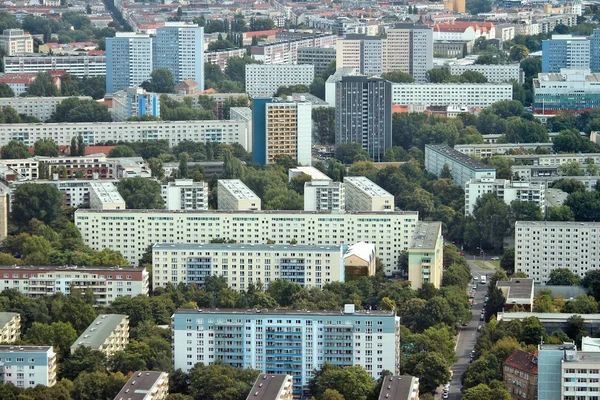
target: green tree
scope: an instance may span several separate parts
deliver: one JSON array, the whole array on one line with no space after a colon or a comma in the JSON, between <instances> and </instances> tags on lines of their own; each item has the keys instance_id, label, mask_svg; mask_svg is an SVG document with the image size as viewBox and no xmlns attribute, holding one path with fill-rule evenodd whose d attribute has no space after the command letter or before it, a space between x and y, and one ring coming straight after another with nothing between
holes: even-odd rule
<instances>
[{"instance_id":1,"label":"green tree","mask_svg":"<svg viewBox=\"0 0 600 400\"><path fill-rule=\"evenodd\" d=\"M244 369L234 368L229 365L217 362L211 365L205 365L201 363L196 364L190 372L190 382L189 387L190 395L197 399L214 400L236 400L245 398L248 394L259 373L250 369Z\"/></svg>"},{"instance_id":2,"label":"green tree","mask_svg":"<svg viewBox=\"0 0 600 400\"><path fill-rule=\"evenodd\" d=\"M313 137L317 139L319 144L330 145L335 143L335 107L316 107L312 109L313 133Z\"/></svg>"},{"instance_id":3,"label":"green tree","mask_svg":"<svg viewBox=\"0 0 600 400\"><path fill-rule=\"evenodd\" d=\"M120 373L112 373L108 374L102 371L89 371L83 372L73 381L73 400L111 400L116 396L128 380L128 377Z\"/></svg>"},{"instance_id":4,"label":"green tree","mask_svg":"<svg viewBox=\"0 0 600 400\"><path fill-rule=\"evenodd\" d=\"M118 190L125 201L127 209L160 209L164 208L164 201L161 194L161 187L159 183L142 177L121 179L118 184Z\"/></svg>"},{"instance_id":5,"label":"green tree","mask_svg":"<svg viewBox=\"0 0 600 400\"><path fill-rule=\"evenodd\" d=\"M48 225L61 215L61 209L63 202L63 196L56 187L50 185L28 184L23 184L18 187L13 196L11 218L18 226L25 226L34 218L38 219Z\"/></svg>"},{"instance_id":6,"label":"green tree","mask_svg":"<svg viewBox=\"0 0 600 400\"><path fill-rule=\"evenodd\" d=\"M519 339L527 344L537 345L544 339L548 336L545 329L538 318L534 317L527 317L522 320L522 331L521 336Z\"/></svg>"},{"instance_id":7,"label":"green tree","mask_svg":"<svg viewBox=\"0 0 600 400\"><path fill-rule=\"evenodd\" d=\"M526 46L520 45L516 45L510 48L510 55L511 60L516 61L520 61L528 57L529 51Z\"/></svg>"},{"instance_id":8,"label":"green tree","mask_svg":"<svg viewBox=\"0 0 600 400\"><path fill-rule=\"evenodd\" d=\"M188 170L189 172L188 165L190 157L186 152L180 154L179 159L179 165L178 170L180 179L181 178L187 178L188 176Z\"/></svg>"},{"instance_id":9,"label":"green tree","mask_svg":"<svg viewBox=\"0 0 600 400\"><path fill-rule=\"evenodd\" d=\"M340 394L337 390L333 389L326 389L323 393L320 398L320 400L345 400L344 396Z\"/></svg>"},{"instance_id":10,"label":"green tree","mask_svg":"<svg viewBox=\"0 0 600 400\"><path fill-rule=\"evenodd\" d=\"M591 141L580 134L578 129L570 129L566 130L562 130L557 136L553 138L553 149L555 153L577 153L581 152L584 153L593 151L594 147Z\"/></svg>"},{"instance_id":11,"label":"green tree","mask_svg":"<svg viewBox=\"0 0 600 400\"><path fill-rule=\"evenodd\" d=\"M15 95L12 89L5 83L0 83L0 97L3 98L11 97L15 97Z\"/></svg>"},{"instance_id":12,"label":"green tree","mask_svg":"<svg viewBox=\"0 0 600 400\"><path fill-rule=\"evenodd\" d=\"M149 92L162 93L174 93L175 89L175 84L174 77L171 71L165 68L160 68L152 71L149 81L146 81L141 84L142 88Z\"/></svg>"},{"instance_id":13,"label":"green tree","mask_svg":"<svg viewBox=\"0 0 600 400\"><path fill-rule=\"evenodd\" d=\"M92 349L87 346L78 346L68 359L65 359L60 367L60 375L61 377L73 380L84 372L99 372L105 370L105 354L101 351Z\"/></svg>"},{"instance_id":14,"label":"green tree","mask_svg":"<svg viewBox=\"0 0 600 400\"><path fill-rule=\"evenodd\" d=\"M112 121L112 117L108 109L105 105L93 100L82 100L76 97L70 97L58 104L55 111L50 118L50 122L108 122Z\"/></svg>"},{"instance_id":15,"label":"green tree","mask_svg":"<svg viewBox=\"0 0 600 400\"><path fill-rule=\"evenodd\" d=\"M39 156L58 157L58 147L52 138L43 138L38 140L34 144L34 155Z\"/></svg>"},{"instance_id":16,"label":"green tree","mask_svg":"<svg viewBox=\"0 0 600 400\"><path fill-rule=\"evenodd\" d=\"M347 143L337 146L335 153L335 158L344 164L351 164L357 161L365 161L370 159L368 154L362 147L359 143Z\"/></svg>"},{"instance_id":17,"label":"green tree","mask_svg":"<svg viewBox=\"0 0 600 400\"><path fill-rule=\"evenodd\" d=\"M567 326L565 332L572 340L576 342L579 347L581 344L581 338L588 335L584 320L580 315L573 315L567 319Z\"/></svg>"},{"instance_id":18,"label":"green tree","mask_svg":"<svg viewBox=\"0 0 600 400\"><path fill-rule=\"evenodd\" d=\"M512 398L510 394L501 384L493 389L489 386L485 384L480 384L476 386L471 388L470 388L463 392L462 396L463 400L511 400Z\"/></svg>"},{"instance_id":19,"label":"green tree","mask_svg":"<svg viewBox=\"0 0 600 400\"><path fill-rule=\"evenodd\" d=\"M600 270L590 270L585 273L584 277L581 281L582 286L588 289L589 294L595 297L597 301L600 297Z\"/></svg>"},{"instance_id":20,"label":"green tree","mask_svg":"<svg viewBox=\"0 0 600 400\"><path fill-rule=\"evenodd\" d=\"M28 90L27 88L26 96L33 97L56 97L60 95L59 90L57 86L54 81L54 78L47 72L38 72L36 75L35 80L30 84Z\"/></svg>"},{"instance_id":21,"label":"green tree","mask_svg":"<svg viewBox=\"0 0 600 400\"><path fill-rule=\"evenodd\" d=\"M433 83L442 83L446 82L450 80L451 75L448 69L446 68L442 68L438 69L434 69L427 71L426 75L428 82Z\"/></svg>"},{"instance_id":22,"label":"green tree","mask_svg":"<svg viewBox=\"0 0 600 400\"><path fill-rule=\"evenodd\" d=\"M270 283L267 292L270 296L276 300L279 305L285 307L290 305L293 299L294 294L295 294L301 290L301 286L295 283L293 283L287 280L280 279L276 279Z\"/></svg>"},{"instance_id":23,"label":"green tree","mask_svg":"<svg viewBox=\"0 0 600 400\"><path fill-rule=\"evenodd\" d=\"M471 249L481 248L502 249L503 244L503 240L509 229L509 206L502 200L497 198L494 193L489 193L483 195L477 199L472 216L467 219L465 230L465 239Z\"/></svg>"},{"instance_id":24,"label":"green tree","mask_svg":"<svg viewBox=\"0 0 600 400\"><path fill-rule=\"evenodd\" d=\"M579 277L575 274L568 268L558 268L552 270L550 274L549 279L546 283L548 285L554 285L575 286L579 284Z\"/></svg>"},{"instance_id":25,"label":"green tree","mask_svg":"<svg viewBox=\"0 0 600 400\"><path fill-rule=\"evenodd\" d=\"M349 366L344 368L324 366L321 372L317 374L315 381L316 394L320 399L327 390L335 390L345 399L367 400L376 387L376 382L365 369L359 366Z\"/></svg>"},{"instance_id":26,"label":"green tree","mask_svg":"<svg viewBox=\"0 0 600 400\"><path fill-rule=\"evenodd\" d=\"M407 73L400 71L394 71L392 72L387 72L382 74L381 76L382 78L390 81L396 83L412 83L414 82L414 78L408 73Z\"/></svg>"},{"instance_id":27,"label":"green tree","mask_svg":"<svg viewBox=\"0 0 600 400\"><path fill-rule=\"evenodd\" d=\"M574 300L567 301L561 310L561 312L567 313L584 314L594 314L598 312L598 304L593 296L579 294Z\"/></svg>"},{"instance_id":28,"label":"green tree","mask_svg":"<svg viewBox=\"0 0 600 400\"><path fill-rule=\"evenodd\" d=\"M71 324L67 322L62 322L58 321L49 325L36 322L27 330L23 338L23 340L30 344L40 346L46 346L50 345L54 346L54 350L64 358L70 353L70 346L74 343L77 338L77 333Z\"/></svg>"},{"instance_id":29,"label":"green tree","mask_svg":"<svg viewBox=\"0 0 600 400\"><path fill-rule=\"evenodd\" d=\"M573 212L569 206L563 205L562 206L548 207L547 210L547 220L552 221L574 221L575 217Z\"/></svg>"},{"instance_id":30,"label":"green tree","mask_svg":"<svg viewBox=\"0 0 600 400\"><path fill-rule=\"evenodd\" d=\"M421 392L429 393L433 391L442 384L448 382L450 377L450 373L447 362L440 353L434 352L428 352L426 353L420 353L414 368L411 373L413 375L419 378L419 388Z\"/></svg>"},{"instance_id":31,"label":"green tree","mask_svg":"<svg viewBox=\"0 0 600 400\"><path fill-rule=\"evenodd\" d=\"M596 221L600 220L600 192L594 191L592 192L576 192L569 195L564 203L564 205L569 207L572 211L576 221Z\"/></svg>"},{"instance_id":32,"label":"green tree","mask_svg":"<svg viewBox=\"0 0 600 400\"><path fill-rule=\"evenodd\" d=\"M584 170L579 162L575 160L572 160L562 164L558 168L559 174L563 176L584 176L585 174Z\"/></svg>"},{"instance_id":33,"label":"green tree","mask_svg":"<svg viewBox=\"0 0 600 400\"><path fill-rule=\"evenodd\" d=\"M552 188L561 190L565 192L570 194L576 192L585 192L586 188L584 184L580 181L572 178L563 178L556 181L552 184Z\"/></svg>"},{"instance_id":34,"label":"green tree","mask_svg":"<svg viewBox=\"0 0 600 400\"><path fill-rule=\"evenodd\" d=\"M137 155L135 151L130 146L123 144L115 146L113 149L112 148L109 152L107 156L110 158L135 157L137 156Z\"/></svg>"},{"instance_id":35,"label":"green tree","mask_svg":"<svg viewBox=\"0 0 600 400\"><path fill-rule=\"evenodd\" d=\"M10 141L8 144L2 147L1 152L2 159L25 159L31 157L27 147L22 142L14 141Z\"/></svg>"}]
</instances>

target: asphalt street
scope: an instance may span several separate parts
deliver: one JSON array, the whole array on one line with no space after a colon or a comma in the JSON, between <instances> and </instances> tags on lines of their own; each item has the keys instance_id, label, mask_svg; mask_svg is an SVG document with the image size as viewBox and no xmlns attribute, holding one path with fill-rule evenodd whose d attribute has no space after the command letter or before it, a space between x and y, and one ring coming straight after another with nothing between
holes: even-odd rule
<instances>
[{"instance_id":1,"label":"asphalt street","mask_svg":"<svg viewBox=\"0 0 600 400\"><path fill-rule=\"evenodd\" d=\"M472 310L472 318L468 325L462 328L459 334L456 347L456 353L458 360L452 367L453 377L450 383L449 400L456 400L461 399L461 376L466 370L469 364L470 352L474 349L478 334L477 329L478 325L483 324L480 318L484 300L487 290L487 285L478 284ZM468 260L473 276L477 276L480 278L475 282L480 282L482 275L487 275L489 279L495 271L491 269L483 269L479 267L472 261ZM442 396L438 394L437 399Z\"/></svg>"}]
</instances>

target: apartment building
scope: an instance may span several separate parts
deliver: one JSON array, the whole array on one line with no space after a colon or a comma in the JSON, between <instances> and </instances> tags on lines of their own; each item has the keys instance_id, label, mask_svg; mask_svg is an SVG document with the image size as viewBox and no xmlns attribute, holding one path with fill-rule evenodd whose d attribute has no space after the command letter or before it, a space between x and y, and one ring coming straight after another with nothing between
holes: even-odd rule
<instances>
[{"instance_id":1,"label":"apartment building","mask_svg":"<svg viewBox=\"0 0 600 400\"><path fill-rule=\"evenodd\" d=\"M470 83L394 83L392 86L392 102L397 105L451 106L460 106L470 108L484 108L489 106L496 102L504 100L512 100L512 84L480 83L482 84Z\"/></svg>"},{"instance_id":2,"label":"apartment building","mask_svg":"<svg viewBox=\"0 0 600 400\"><path fill-rule=\"evenodd\" d=\"M439 177L445 165L449 168L453 180L456 185L463 187L469 180L474 179L490 178L495 179L496 173L495 169L482 162L468 156L453 149L446 145L431 145L425 144L425 166L427 171Z\"/></svg>"},{"instance_id":3,"label":"apartment building","mask_svg":"<svg viewBox=\"0 0 600 400\"><path fill-rule=\"evenodd\" d=\"M304 211L343 211L345 208L345 191L344 184L340 182L335 182L330 179L325 180L313 180L304 184Z\"/></svg>"},{"instance_id":4,"label":"apartment building","mask_svg":"<svg viewBox=\"0 0 600 400\"><path fill-rule=\"evenodd\" d=\"M208 184L205 182L194 182L193 179L178 179L162 186L162 196L167 210L208 210Z\"/></svg>"},{"instance_id":5,"label":"apartment building","mask_svg":"<svg viewBox=\"0 0 600 400\"><path fill-rule=\"evenodd\" d=\"M338 39L336 53L336 69L345 68L351 68L365 75L381 75L384 70L384 42L381 37L355 34L348 34L342 39Z\"/></svg>"},{"instance_id":6,"label":"apartment building","mask_svg":"<svg viewBox=\"0 0 600 400\"><path fill-rule=\"evenodd\" d=\"M514 81L522 84L524 80L524 74L520 67L520 63L510 64L492 64L488 65L484 64L471 64L467 65L463 64L453 63L447 66L451 75L460 75L468 71L478 72L485 76L490 83L502 83Z\"/></svg>"},{"instance_id":7,"label":"apartment building","mask_svg":"<svg viewBox=\"0 0 600 400\"><path fill-rule=\"evenodd\" d=\"M247 128L246 143L241 145L246 148L253 149L253 135L252 130L253 126L252 117L252 110L248 107L230 107L229 112L229 121L240 121L245 123Z\"/></svg>"},{"instance_id":8,"label":"apartment building","mask_svg":"<svg viewBox=\"0 0 600 400\"><path fill-rule=\"evenodd\" d=\"M519 349L516 349L503 363L503 373L504 383L513 400L520 400L537 399L538 387L538 360L536 355Z\"/></svg>"},{"instance_id":9,"label":"apartment building","mask_svg":"<svg viewBox=\"0 0 600 400\"><path fill-rule=\"evenodd\" d=\"M217 190L218 194L218 210L224 210L241 211L248 210L252 211L261 209L261 199L239 179L228 179L226 180L218 180L218 186Z\"/></svg>"},{"instance_id":10,"label":"apartment building","mask_svg":"<svg viewBox=\"0 0 600 400\"><path fill-rule=\"evenodd\" d=\"M392 146L392 83L380 78L370 78L366 76L344 76L336 84L336 108L335 112L336 124L335 140L336 146L349 143L359 143L374 161L382 161L386 151Z\"/></svg>"},{"instance_id":11,"label":"apartment building","mask_svg":"<svg viewBox=\"0 0 600 400\"><path fill-rule=\"evenodd\" d=\"M129 342L129 318L127 315L113 314L102 314L97 317L76 340L71 347L71 353L75 352L78 347L89 347L94 350L98 350L104 353L108 357L118 351L123 351Z\"/></svg>"},{"instance_id":12,"label":"apartment building","mask_svg":"<svg viewBox=\"0 0 600 400\"><path fill-rule=\"evenodd\" d=\"M471 215L478 199L486 193L493 193L508 205L513 201L523 201L536 203L543 211L545 208L545 185L539 182L523 181L489 178L486 177L478 179L471 179L465 185L465 216Z\"/></svg>"},{"instance_id":13,"label":"apartment building","mask_svg":"<svg viewBox=\"0 0 600 400\"><path fill-rule=\"evenodd\" d=\"M230 288L237 291L246 290L251 283L262 283L267 289L273 280L282 279L309 288L321 288L330 282L344 282L344 262L343 257L346 246L340 245L319 246L282 244L260 245L205 243L207 244L157 244L153 246L153 289L171 284L176 285L180 283L202 285L208 276L226 276Z\"/></svg>"},{"instance_id":14,"label":"apartment building","mask_svg":"<svg viewBox=\"0 0 600 400\"><path fill-rule=\"evenodd\" d=\"M307 392L309 381L315 369L320 369L325 362L338 366L362 366L373 378L378 379L382 370L397 371L399 363L400 318L392 311L355 311L354 305L346 305L343 311L338 310L300 311L296 310L178 309L172 317L173 343L173 368L188 372L198 362L209 364L219 360L234 367L253 368L263 374L283 373L292 376L294 397L299 397Z\"/></svg>"},{"instance_id":15,"label":"apartment building","mask_svg":"<svg viewBox=\"0 0 600 400\"><path fill-rule=\"evenodd\" d=\"M18 388L33 388L39 385L51 387L56 383L57 367L57 357L52 346L18 346L0 345L0 381L4 384L11 383Z\"/></svg>"},{"instance_id":16,"label":"apartment building","mask_svg":"<svg viewBox=\"0 0 600 400\"><path fill-rule=\"evenodd\" d=\"M240 143L247 151L247 138L248 132L247 123L240 121L212 120L204 120L200 121L144 121L73 123L60 123L38 124L33 123L17 124L0 124L0 146L14 140L22 142L27 146L33 146L36 141L42 138L52 138L58 146L69 146L73 137L82 136L85 144L90 145L112 141L116 142L123 141L127 142L161 140L167 140L172 147L185 140L205 143L210 142L216 142L226 144Z\"/></svg>"},{"instance_id":17,"label":"apartment building","mask_svg":"<svg viewBox=\"0 0 600 400\"><path fill-rule=\"evenodd\" d=\"M12 344L16 341L20 340L21 332L21 317L19 313L7 312L0 312L0 343Z\"/></svg>"},{"instance_id":18,"label":"apartment building","mask_svg":"<svg viewBox=\"0 0 600 400\"><path fill-rule=\"evenodd\" d=\"M344 177L345 199L345 207L346 211L379 211L394 210L394 196L367 178L360 176L355 176L351 177Z\"/></svg>"},{"instance_id":19,"label":"apartment building","mask_svg":"<svg viewBox=\"0 0 600 400\"><path fill-rule=\"evenodd\" d=\"M504 155L513 152L520 152L542 150L548 150L552 151L554 145L550 142L548 143L493 143L471 144L458 144L454 146L454 149L459 152L470 156L474 156L480 158L488 158L494 155Z\"/></svg>"},{"instance_id":20,"label":"apartment building","mask_svg":"<svg viewBox=\"0 0 600 400\"><path fill-rule=\"evenodd\" d=\"M288 178L290 182L294 178L298 177L304 174L308 175L312 180L332 180L328 176L316 168L311 166L297 166L299 167L290 168L288 171Z\"/></svg>"},{"instance_id":21,"label":"apartment building","mask_svg":"<svg viewBox=\"0 0 600 400\"><path fill-rule=\"evenodd\" d=\"M298 65L307 64L314 65L315 69L315 75L322 75L327 69L330 64L336 60L336 48L326 48L306 47L298 48Z\"/></svg>"},{"instance_id":22,"label":"apartment building","mask_svg":"<svg viewBox=\"0 0 600 400\"><path fill-rule=\"evenodd\" d=\"M245 47L238 49L232 49L222 50L210 52L204 52L204 62L219 66L222 71L224 71L228 64L229 59L239 57L243 57L247 55L247 51Z\"/></svg>"},{"instance_id":23,"label":"apartment building","mask_svg":"<svg viewBox=\"0 0 600 400\"><path fill-rule=\"evenodd\" d=\"M129 32L117 32L115 37L106 38L106 93L112 93L132 87L137 87L143 82L149 79L153 68L153 48L152 39L149 35Z\"/></svg>"},{"instance_id":24,"label":"apartment building","mask_svg":"<svg viewBox=\"0 0 600 400\"><path fill-rule=\"evenodd\" d=\"M399 23L387 29L387 36L384 40L384 72L400 71L411 74L416 82L427 82L426 72L433 68L433 32L432 28L426 25Z\"/></svg>"},{"instance_id":25,"label":"apartment building","mask_svg":"<svg viewBox=\"0 0 600 400\"><path fill-rule=\"evenodd\" d=\"M246 91L251 98L262 97L269 97L275 94L278 88L282 86L304 85L309 87L314 79L315 73L314 65L273 64L247 64L245 82Z\"/></svg>"},{"instance_id":26,"label":"apartment building","mask_svg":"<svg viewBox=\"0 0 600 400\"><path fill-rule=\"evenodd\" d=\"M0 48L8 57L34 53L33 44L33 38L31 34L21 29L5 29L0 37Z\"/></svg>"},{"instance_id":27,"label":"apartment building","mask_svg":"<svg viewBox=\"0 0 600 400\"><path fill-rule=\"evenodd\" d=\"M548 280L552 270L559 268L568 268L582 279L587 271L597 269L600 258L598 233L600 233L600 223L594 222L575 222L541 221L537 222L523 221L516 221L515 226L515 271L522 271L539 283L544 283Z\"/></svg>"},{"instance_id":28,"label":"apartment building","mask_svg":"<svg viewBox=\"0 0 600 400\"><path fill-rule=\"evenodd\" d=\"M146 115L157 117L160 117L160 103L159 94L155 93L147 93L144 89L136 87L118 91L112 95L112 104L111 113L114 121L122 122L132 117L140 117Z\"/></svg>"},{"instance_id":29,"label":"apartment building","mask_svg":"<svg viewBox=\"0 0 600 400\"><path fill-rule=\"evenodd\" d=\"M115 400L165 400L169 394L169 375L167 372L157 371L135 371L114 399Z\"/></svg>"},{"instance_id":30,"label":"apartment building","mask_svg":"<svg viewBox=\"0 0 600 400\"><path fill-rule=\"evenodd\" d=\"M360 242L352 245L348 248L344 255L343 260L346 278L349 280L361 276L374 276L376 273L376 260L377 256L376 247L374 244L364 242Z\"/></svg>"},{"instance_id":31,"label":"apartment building","mask_svg":"<svg viewBox=\"0 0 600 400\"><path fill-rule=\"evenodd\" d=\"M260 374L256 380L246 400L252 399L255 400L293 400L293 380L291 375L283 374Z\"/></svg>"},{"instance_id":32,"label":"apartment building","mask_svg":"<svg viewBox=\"0 0 600 400\"><path fill-rule=\"evenodd\" d=\"M189 79L194 80L203 91L204 85L204 28L197 25L183 22L165 22L163 26L156 29L156 35L153 39L153 57L154 69L164 68L171 71L176 83Z\"/></svg>"},{"instance_id":33,"label":"apartment building","mask_svg":"<svg viewBox=\"0 0 600 400\"><path fill-rule=\"evenodd\" d=\"M440 288L443 271L443 247L442 226L441 222L429 222L421 221L416 224L408 251L408 279L415 290L421 288L424 283L432 283L436 288Z\"/></svg>"},{"instance_id":34,"label":"apartment building","mask_svg":"<svg viewBox=\"0 0 600 400\"><path fill-rule=\"evenodd\" d=\"M17 268L9 267L0 267L0 275L4 278L0 283L0 291L8 289L14 289L29 297L34 298L42 297L59 292L70 295L72 287L81 291L91 289L98 305L106 306L119 296L126 296L147 295L149 291L149 274L145 268L123 267L106 267L100 266L96 267L80 266L22 266Z\"/></svg>"},{"instance_id":35,"label":"apartment building","mask_svg":"<svg viewBox=\"0 0 600 400\"><path fill-rule=\"evenodd\" d=\"M519 166L524 165L532 166L553 167L551 166L557 167L566 163L573 161L577 162L584 167L589 162L590 162L596 165L600 165L600 153L553 153L549 154L521 154L511 155L509 154L502 156L509 159Z\"/></svg>"},{"instance_id":36,"label":"apartment building","mask_svg":"<svg viewBox=\"0 0 600 400\"><path fill-rule=\"evenodd\" d=\"M388 375L383 380L378 400L418 400L419 394L419 378L405 375Z\"/></svg>"},{"instance_id":37,"label":"apartment building","mask_svg":"<svg viewBox=\"0 0 600 400\"><path fill-rule=\"evenodd\" d=\"M353 76L359 74L357 68L338 68L335 73L328 78L325 84L325 100L327 104L331 107L335 107L336 101L336 88L337 82L341 81L343 76Z\"/></svg>"},{"instance_id":38,"label":"apartment building","mask_svg":"<svg viewBox=\"0 0 600 400\"><path fill-rule=\"evenodd\" d=\"M90 202L90 184L94 181L86 180L80 180L75 179L71 180L48 180L20 181L11 182L10 185L11 198L18 187L24 184L29 184L33 183L38 184L47 184L55 187L60 191L63 196L63 204L64 206L77 208L83 204ZM101 183L109 183L113 185L117 184L119 180L102 180Z\"/></svg>"},{"instance_id":39,"label":"apartment building","mask_svg":"<svg viewBox=\"0 0 600 400\"><path fill-rule=\"evenodd\" d=\"M561 69L559 73L540 73L537 78L533 78L533 90L534 94L533 105L533 112L537 114L555 114L559 112L574 112L586 110L600 106L600 73L591 73L589 69Z\"/></svg>"},{"instance_id":40,"label":"apartment building","mask_svg":"<svg viewBox=\"0 0 600 400\"><path fill-rule=\"evenodd\" d=\"M298 49L307 47L316 48L335 48L338 36L331 34L303 36L286 40L280 40L273 43L263 43L251 47L251 55L255 60L262 61L267 65L278 64L290 64L288 65L298 64Z\"/></svg>"},{"instance_id":41,"label":"apartment building","mask_svg":"<svg viewBox=\"0 0 600 400\"><path fill-rule=\"evenodd\" d=\"M253 148L253 161L262 165L274 163L277 157L288 156L303 165L310 165L312 161L312 103L301 96L298 100L286 98L258 98L253 100L252 118Z\"/></svg>"},{"instance_id":42,"label":"apartment building","mask_svg":"<svg viewBox=\"0 0 600 400\"><path fill-rule=\"evenodd\" d=\"M578 69L590 69L591 44L589 39L583 36L577 37L570 35L552 35L552 39L542 40L542 73L560 73L561 69L567 68Z\"/></svg>"},{"instance_id":43,"label":"apartment building","mask_svg":"<svg viewBox=\"0 0 600 400\"><path fill-rule=\"evenodd\" d=\"M69 97L16 97L12 98L0 98L0 108L11 107L19 114L24 114L28 116L34 117L42 121L49 119L56 110L56 106ZM77 96L81 100L92 100L92 98L88 96Z\"/></svg>"},{"instance_id":44,"label":"apartment building","mask_svg":"<svg viewBox=\"0 0 600 400\"><path fill-rule=\"evenodd\" d=\"M71 55L61 56L51 55L34 54L28 55L9 57L3 57L4 70L7 75L24 74L35 74L39 72L50 71L64 71L80 79L88 77L105 76L106 74L107 57L104 55Z\"/></svg>"},{"instance_id":45,"label":"apartment building","mask_svg":"<svg viewBox=\"0 0 600 400\"><path fill-rule=\"evenodd\" d=\"M90 208L95 209L114 210L125 209L126 207L125 201L122 197L114 184L110 182L105 182L93 181L89 183L89 200Z\"/></svg>"},{"instance_id":46,"label":"apartment building","mask_svg":"<svg viewBox=\"0 0 600 400\"><path fill-rule=\"evenodd\" d=\"M386 267L387 275L398 270L397 260L403 250L407 250L418 218L418 213L413 211L353 212L259 211L233 211L229 210L209 211L129 210L98 210L78 209L75 214L75 222L86 245L98 250L108 248L119 251L134 265L138 263L148 246L157 243L206 243L219 238L241 243L258 245L272 241L276 244L289 244L294 239L298 245L339 245L364 241L377 246L378 256Z\"/></svg>"}]
</instances>

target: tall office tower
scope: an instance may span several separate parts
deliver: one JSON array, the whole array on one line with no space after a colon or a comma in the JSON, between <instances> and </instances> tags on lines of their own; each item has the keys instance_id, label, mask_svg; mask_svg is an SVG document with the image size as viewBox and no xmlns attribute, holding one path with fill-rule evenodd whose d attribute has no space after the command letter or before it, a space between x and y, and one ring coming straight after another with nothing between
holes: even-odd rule
<instances>
[{"instance_id":1,"label":"tall office tower","mask_svg":"<svg viewBox=\"0 0 600 400\"><path fill-rule=\"evenodd\" d=\"M586 37L575 37L571 35L552 35L552 39L542 40L542 72L549 73L560 73L562 68L577 69L590 69L590 40ZM598 43L597 40L593 43Z\"/></svg>"},{"instance_id":2,"label":"tall office tower","mask_svg":"<svg viewBox=\"0 0 600 400\"><path fill-rule=\"evenodd\" d=\"M377 36L371 36L355 34L349 34L343 39L338 39L337 43L336 60L336 69L345 68L354 68L362 74L369 75L379 75L383 72L383 42L381 38Z\"/></svg>"},{"instance_id":3,"label":"tall office tower","mask_svg":"<svg viewBox=\"0 0 600 400\"><path fill-rule=\"evenodd\" d=\"M117 32L116 36L112 38L106 38L106 93L112 93L132 87L137 87L143 82L149 79L151 74L153 65L152 60L152 39L149 35L126 32L126 33Z\"/></svg>"},{"instance_id":4,"label":"tall office tower","mask_svg":"<svg viewBox=\"0 0 600 400\"><path fill-rule=\"evenodd\" d=\"M196 81L200 90L204 90L204 73L203 28L193 24L188 24L181 22L166 22L165 26L157 29L153 45L154 69L162 68L169 69L173 74L176 83L189 79Z\"/></svg>"},{"instance_id":5,"label":"tall office tower","mask_svg":"<svg viewBox=\"0 0 600 400\"><path fill-rule=\"evenodd\" d=\"M278 156L288 156L303 165L311 165L312 130L311 103L302 99L298 101L279 98L259 98L253 100L253 155L254 161L262 165L273 163Z\"/></svg>"},{"instance_id":6,"label":"tall office tower","mask_svg":"<svg viewBox=\"0 0 600 400\"><path fill-rule=\"evenodd\" d=\"M391 111L392 85L389 81L379 78L370 78L366 76L344 76L336 85L336 129L335 136L336 146L347 143L359 143L374 161L382 161L386 151L392 146L392 115Z\"/></svg>"},{"instance_id":7,"label":"tall office tower","mask_svg":"<svg viewBox=\"0 0 600 400\"><path fill-rule=\"evenodd\" d=\"M433 29L426 25L408 24L400 23L387 30L387 37L384 42L384 72L400 71L411 74L416 82L427 82L426 71L433 69Z\"/></svg>"}]
</instances>

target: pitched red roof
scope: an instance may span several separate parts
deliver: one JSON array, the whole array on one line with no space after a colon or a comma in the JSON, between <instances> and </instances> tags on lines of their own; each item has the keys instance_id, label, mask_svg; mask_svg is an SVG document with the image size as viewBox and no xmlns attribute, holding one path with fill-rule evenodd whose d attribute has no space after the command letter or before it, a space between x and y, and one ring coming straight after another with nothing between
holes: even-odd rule
<instances>
[{"instance_id":1,"label":"pitched red roof","mask_svg":"<svg viewBox=\"0 0 600 400\"><path fill-rule=\"evenodd\" d=\"M512 367L519 370L526 371L532 374L538 374L538 363L536 355L522 350L516 349L504 362L504 364Z\"/></svg>"}]
</instances>

